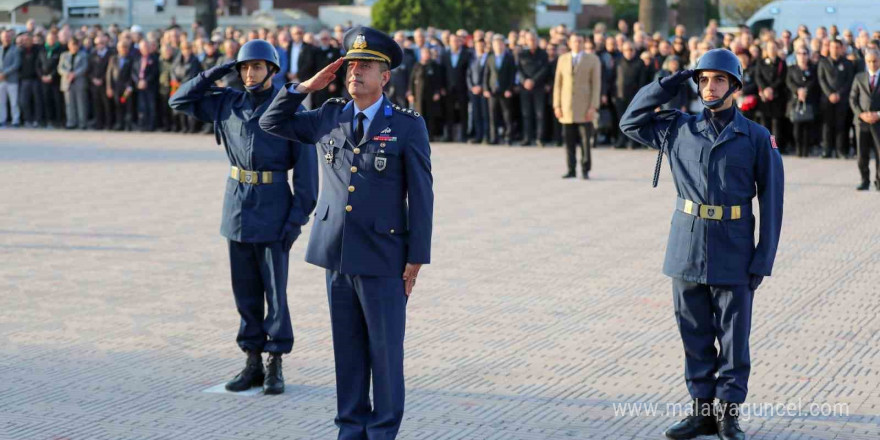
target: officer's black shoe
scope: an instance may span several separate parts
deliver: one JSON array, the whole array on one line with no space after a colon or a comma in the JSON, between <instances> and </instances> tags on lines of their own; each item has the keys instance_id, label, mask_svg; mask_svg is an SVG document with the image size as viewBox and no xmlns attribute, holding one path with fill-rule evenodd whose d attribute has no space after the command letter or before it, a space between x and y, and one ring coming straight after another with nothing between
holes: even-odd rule
<instances>
[{"instance_id":1,"label":"officer's black shoe","mask_svg":"<svg viewBox=\"0 0 880 440\"><path fill-rule=\"evenodd\" d=\"M576 178L576 174L572 172L571 172L562 176L563 179Z\"/></svg>"},{"instance_id":2,"label":"officer's black shoe","mask_svg":"<svg viewBox=\"0 0 880 440\"><path fill-rule=\"evenodd\" d=\"M746 440L746 435L739 425L739 405L735 403L722 402L717 424L718 436L719 440Z\"/></svg>"},{"instance_id":3,"label":"officer's black shoe","mask_svg":"<svg viewBox=\"0 0 880 440\"><path fill-rule=\"evenodd\" d=\"M866 181L862 182L857 188L858 191L865 191L869 190L870 186L870 183Z\"/></svg>"},{"instance_id":4,"label":"officer's black shoe","mask_svg":"<svg viewBox=\"0 0 880 440\"><path fill-rule=\"evenodd\" d=\"M693 414L685 418L668 428L664 433L667 438L677 440L692 439L702 435L715 435L718 431L714 403L710 401L699 399L695 399L692 404L693 406Z\"/></svg>"},{"instance_id":5,"label":"officer's black shoe","mask_svg":"<svg viewBox=\"0 0 880 440\"><path fill-rule=\"evenodd\" d=\"M271 353L267 362L267 368L266 379L263 385L264 394L273 395L282 394L284 391L284 381L282 371L282 355L279 353Z\"/></svg>"},{"instance_id":6,"label":"officer's black shoe","mask_svg":"<svg viewBox=\"0 0 880 440\"><path fill-rule=\"evenodd\" d=\"M245 391L255 386L262 386L265 378L265 371L262 364L261 352L247 351L248 356L245 368L229 382L225 386L226 390L236 392Z\"/></svg>"}]
</instances>

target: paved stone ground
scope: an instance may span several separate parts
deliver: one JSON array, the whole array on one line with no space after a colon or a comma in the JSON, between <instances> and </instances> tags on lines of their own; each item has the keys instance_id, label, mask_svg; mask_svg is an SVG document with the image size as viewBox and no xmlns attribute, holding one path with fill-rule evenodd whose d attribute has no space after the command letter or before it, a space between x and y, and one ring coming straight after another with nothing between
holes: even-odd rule
<instances>
[{"instance_id":1,"label":"paved stone ground","mask_svg":"<svg viewBox=\"0 0 880 440\"><path fill-rule=\"evenodd\" d=\"M238 323L231 295L225 241L217 234L227 161L209 136L0 131L0 164L3 170L0 234L0 439L30 440L265 439L332 439L335 399L329 321L322 271L303 262L304 240L294 245L289 296L298 344L285 364L288 392L280 396L205 393L238 371L244 359L233 342ZM425 268L409 307L406 363L408 398L401 440L650 439L661 437L663 428L681 416L666 412L666 405L688 400L682 376L683 354L672 311L670 282L660 271L675 193L666 174L657 190L650 189L654 152L597 150L592 181L560 180L564 163L561 149L527 149L438 144L433 146L437 196L433 264ZM880 192L854 192L858 178L854 161L786 160L787 192L785 224L775 274L757 291L752 338L753 369L749 402L800 405L803 413L757 414L742 423L754 439L877 439L880 435L880 227ZM656 414L615 413L615 404L659 404ZM811 404L839 405L835 414L820 414L808 414Z\"/></svg>"}]
</instances>

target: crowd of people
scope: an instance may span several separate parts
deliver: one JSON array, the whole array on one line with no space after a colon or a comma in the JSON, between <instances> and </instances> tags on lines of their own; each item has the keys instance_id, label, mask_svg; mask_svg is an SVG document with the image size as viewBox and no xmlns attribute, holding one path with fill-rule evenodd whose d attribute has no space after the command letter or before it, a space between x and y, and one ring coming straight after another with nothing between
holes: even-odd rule
<instances>
[{"instance_id":1,"label":"crowd of people","mask_svg":"<svg viewBox=\"0 0 880 440\"><path fill-rule=\"evenodd\" d=\"M393 71L386 93L397 105L415 109L425 118L432 140L517 145L562 145L564 136L558 99L554 105L554 86L559 77L558 59L573 50L574 60L583 53L595 55L599 61L599 106L592 115L591 143L640 148L620 133L617 121L638 90L650 81L695 66L700 55L713 48L728 48L740 58L744 72L744 86L737 100L742 113L771 129L783 154L851 157L855 138L850 92L855 73L867 70L866 55L880 46L880 32L840 30L834 25L812 29L802 25L795 32L763 30L756 38L745 25L733 33L722 33L714 20L694 36L682 25L675 26L673 36L646 33L640 23L619 22L613 33L600 22L589 35L577 34L562 25L552 28L545 38L530 30L511 31L506 35L485 31L422 29L392 34L404 51L404 63ZM262 38L277 48L282 67L272 80L277 84L306 79L345 53L341 43L344 25L310 34L298 26L244 30L229 27L209 33L196 21L188 30L177 25L145 32L137 25L125 30L116 25L73 28L66 25L43 27L30 21L25 32L3 31L0 64L0 124L5 126L48 127L74 129L168 131L194 133L212 131L190 117L173 112L166 103L179 85L202 71L235 58L242 43ZM694 83L667 106L694 113L702 110ZM347 93L340 77L338 83L309 98L308 107ZM232 73L217 85L242 88L240 77ZM592 83L576 86L592 88Z\"/></svg>"}]
</instances>

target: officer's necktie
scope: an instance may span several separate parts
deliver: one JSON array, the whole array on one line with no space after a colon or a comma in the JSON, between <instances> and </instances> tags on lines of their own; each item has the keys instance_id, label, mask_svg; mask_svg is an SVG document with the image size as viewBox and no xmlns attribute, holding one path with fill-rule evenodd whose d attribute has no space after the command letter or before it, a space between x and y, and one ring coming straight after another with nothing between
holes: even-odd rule
<instances>
[{"instance_id":1,"label":"officer's necktie","mask_svg":"<svg viewBox=\"0 0 880 440\"><path fill-rule=\"evenodd\" d=\"M364 134L364 119L366 119L366 115L362 112L359 112L356 117L357 117L357 123L355 133L355 140L356 144L360 144L363 138Z\"/></svg>"}]
</instances>

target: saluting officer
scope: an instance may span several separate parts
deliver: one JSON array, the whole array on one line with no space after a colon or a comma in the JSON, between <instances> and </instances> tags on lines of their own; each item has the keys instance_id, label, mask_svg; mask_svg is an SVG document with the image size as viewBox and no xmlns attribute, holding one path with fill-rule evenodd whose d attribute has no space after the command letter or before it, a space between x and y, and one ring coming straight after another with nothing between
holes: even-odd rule
<instances>
[{"instance_id":1,"label":"saluting officer","mask_svg":"<svg viewBox=\"0 0 880 440\"><path fill-rule=\"evenodd\" d=\"M707 51L699 60L696 69L683 71L651 83L640 90L621 119L620 126L624 133L640 143L662 149L667 153L678 197L665 258L664 273L672 278L675 313L685 350L685 377L688 390L693 400L693 414L668 429L665 434L671 439L689 439L701 435L717 435L723 440L746 439L738 423L739 405L745 401L750 368L749 339L753 295L765 276L771 275L781 229L783 209L783 165L774 137L763 127L741 115L733 104L733 93L742 86L742 68L736 56L725 48ZM655 112L656 108L675 97L678 90L690 78L697 83L704 111L696 116L673 109ZM760 237L756 248L754 240L755 219L752 213L752 200L756 195L760 206ZM714 347L717 338L720 354ZM721 400L717 410L714 401Z\"/></svg>"},{"instance_id":2,"label":"saluting officer","mask_svg":"<svg viewBox=\"0 0 880 440\"><path fill-rule=\"evenodd\" d=\"M385 34L367 27L355 27L344 36L346 55L303 83L292 83L279 94L260 120L261 129L284 138L318 145L323 171L323 186L305 260L325 269L336 365L338 438L346 440L390 440L396 437L404 411L403 351L406 304L421 266L430 262L433 204L430 150L425 122L417 112L396 107L381 91L404 56L399 46ZM323 88L332 82L345 60L345 83L353 101L336 98L311 111L297 111L307 94ZM373 390L372 406L369 398L371 378Z\"/></svg>"},{"instance_id":3,"label":"saluting officer","mask_svg":"<svg viewBox=\"0 0 880 440\"><path fill-rule=\"evenodd\" d=\"M317 157L313 146L283 140L263 132L258 125L258 120L277 93L270 80L279 68L277 51L265 40L252 40L243 46L235 60L202 72L183 84L168 102L172 108L207 123L213 123L217 144L223 141L231 166L225 193L221 232L228 240L233 294L241 320L237 340L239 347L247 353L246 367L225 386L229 391L243 391L255 386L263 386L265 394L279 394L285 391L280 356L291 352L294 340L286 295L289 251L315 207L317 195ZM247 91L214 86L214 82L237 70ZM263 351L270 353L265 371L260 357ZM293 168L293 194L287 182L288 172ZM264 317L264 301L269 308Z\"/></svg>"}]
</instances>

